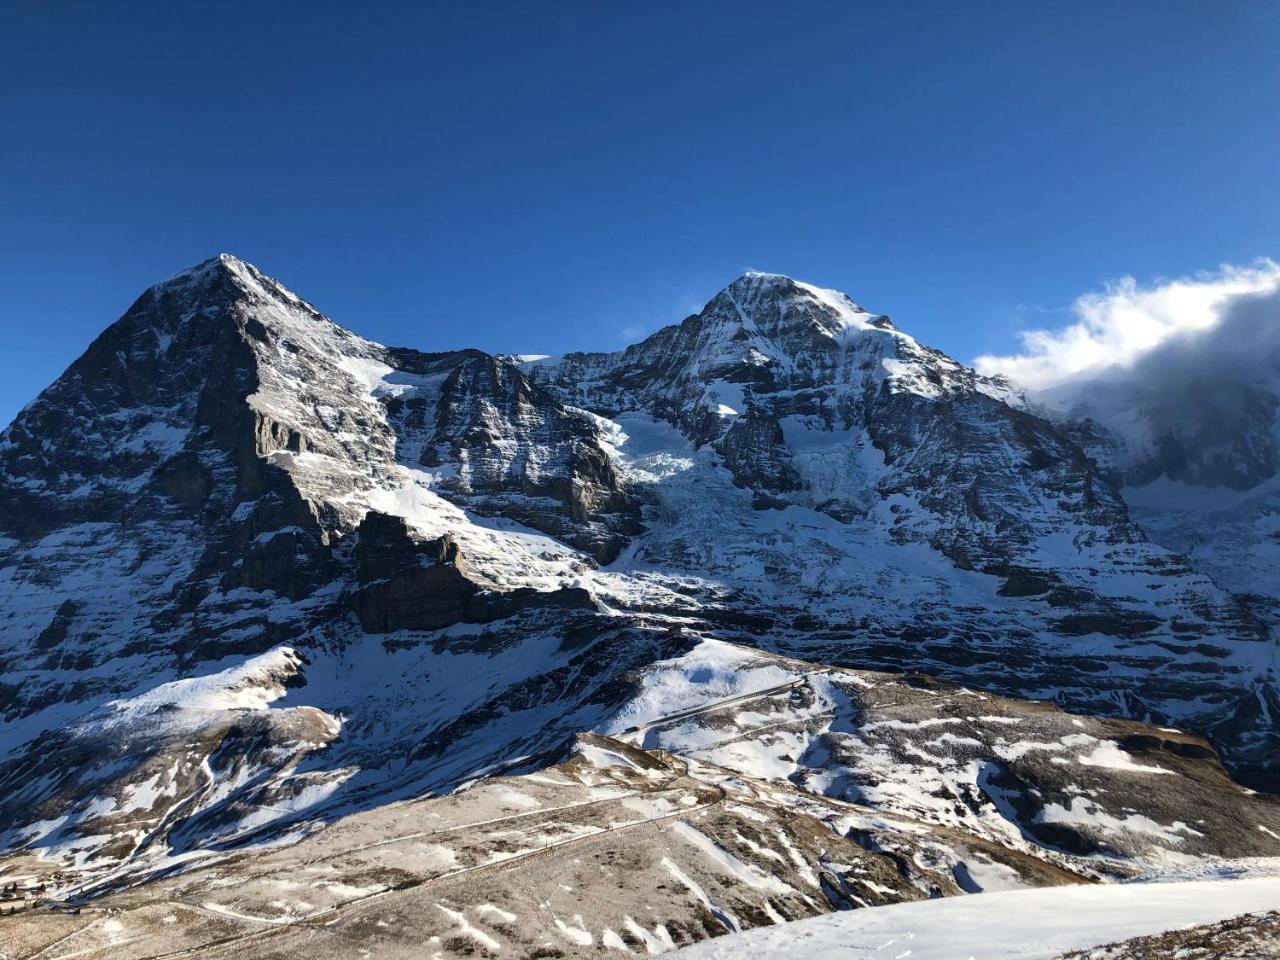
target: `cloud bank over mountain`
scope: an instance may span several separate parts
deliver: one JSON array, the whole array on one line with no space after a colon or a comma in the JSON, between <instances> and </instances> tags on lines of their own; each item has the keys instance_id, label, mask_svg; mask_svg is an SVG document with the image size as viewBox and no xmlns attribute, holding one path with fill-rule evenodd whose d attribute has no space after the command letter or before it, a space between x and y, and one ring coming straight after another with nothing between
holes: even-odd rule
<instances>
[{"instance_id":1,"label":"cloud bank over mountain","mask_svg":"<svg viewBox=\"0 0 1280 960\"><path fill-rule=\"evenodd\" d=\"M983 375L1002 374L1029 390L1038 391L1101 379L1154 385L1170 383L1189 363L1202 378L1220 371L1236 381L1275 351L1280 329L1280 264L1266 258L1247 266L1224 265L1218 271L1142 285L1130 276L1108 285L1101 291L1080 296L1071 307L1076 320L1059 330L1036 329L1023 334L1023 351L1008 356L982 355L973 362Z\"/></svg>"},{"instance_id":2,"label":"cloud bank over mountain","mask_svg":"<svg viewBox=\"0 0 1280 960\"><path fill-rule=\"evenodd\" d=\"M1232 520L1238 541L1256 543L1263 556L1273 556L1278 529L1271 518L1280 514L1280 380L1280 263L1262 259L1247 267L1225 266L1216 272L1141 287L1130 277L1075 302L1076 321L1059 331L1034 331L1025 337L1025 350L1017 356L978 358L977 368L985 373L1003 373L1023 387L1034 410L1065 425L1090 456L1121 486L1142 487L1161 479L1202 489L1222 487L1264 495ZM1182 553L1193 549L1201 521L1196 510L1160 519L1146 516L1148 532L1165 530L1172 522L1188 536L1167 537L1162 543ZM1214 567L1220 579L1232 576L1228 565Z\"/></svg>"}]
</instances>

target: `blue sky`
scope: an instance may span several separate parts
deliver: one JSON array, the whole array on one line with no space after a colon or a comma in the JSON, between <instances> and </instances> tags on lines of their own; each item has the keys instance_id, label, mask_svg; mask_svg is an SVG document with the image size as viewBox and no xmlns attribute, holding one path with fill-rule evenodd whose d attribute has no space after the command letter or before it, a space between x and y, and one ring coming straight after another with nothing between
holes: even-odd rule
<instances>
[{"instance_id":1,"label":"blue sky","mask_svg":"<svg viewBox=\"0 0 1280 960\"><path fill-rule=\"evenodd\" d=\"M1017 349L1019 330L1066 324L1073 299L1122 274L1148 281L1280 254L1280 4L1257 2L782 4L82 3L14 0L0 7L0 415L6 423L149 284L222 250L253 260L348 327L380 341L432 350L469 346L512 353L614 348L692 311L745 268L772 270L836 288L960 359Z\"/></svg>"}]
</instances>

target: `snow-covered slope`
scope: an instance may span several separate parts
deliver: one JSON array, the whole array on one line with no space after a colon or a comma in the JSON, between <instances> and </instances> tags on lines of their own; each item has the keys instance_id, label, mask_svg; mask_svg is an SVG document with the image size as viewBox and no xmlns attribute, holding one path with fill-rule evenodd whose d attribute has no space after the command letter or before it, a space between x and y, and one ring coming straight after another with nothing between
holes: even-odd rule
<instances>
[{"instance_id":1,"label":"snow-covered slope","mask_svg":"<svg viewBox=\"0 0 1280 960\"><path fill-rule=\"evenodd\" d=\"M623 706L604 729L621 740L717 766L754 779L798 787L813 795L832 797L892 816L986 838L1001 848L1033 851L1085 876L1124 876L1216 858L1245 857L1264 851L1280 853L1280 802L1232 784L1205 741L1174 731L1123 721L1069 715L1046 703L1003 698L919 675L884 675L797 663L709 640L675 660L658 663L644 673L639 694ZM844 827L854 829L867 823L852 817ZM973 884L987 889L990 873Z\"/></svg>"},{"instance_id":2,"label":"snow-covered slope","mask_svg":"<svg viewBox=\"0 0 1280 960\"><path fill-rule=\"evenodd\" d=\"M1188 881L1168 883L1138 883L1115 887L1069 887L897 905L870 911L840 913L705 942L681 951L678 956L692 960L747 960L788 956L819 960L884 960L909 957L913 960L954 960L971 957L986 960L1053 960L1062 954L1128 938L1214 922L1244 913L1270 911L1280 906L1280 877L1225 881Z\"/></svg>"}]
</instances>

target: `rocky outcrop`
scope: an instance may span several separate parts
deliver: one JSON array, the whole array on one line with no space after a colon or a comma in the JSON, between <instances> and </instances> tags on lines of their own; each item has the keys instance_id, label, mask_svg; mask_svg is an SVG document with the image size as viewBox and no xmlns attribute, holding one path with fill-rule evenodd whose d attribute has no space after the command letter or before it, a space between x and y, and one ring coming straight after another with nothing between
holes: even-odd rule
<instances>
[{"instance_id":1,"label":"rocky outcrop","mask_svg":"<svg viewBox=\"0 0 1280 960\"><path fill-rule=\"evenodd\" d=\"M505 618L527 609L541 607L561 607L567 609L594 609L594 602L586 589L570 588L542 592L526 588L504 591L487 589L471 575L457 543L448 534L436 539L421 539L413 535L403 519L370 512L357 530L356 563L359 584L350 600L364 630L378 634L399 631L430 631L462 622L483 623Z\"/></svg>"},{"instance_id":2,"label":"rocky outcrop","mask_svg":"<svg viewBox=\"0 0 1280 960\"><path fill-rule=\"evenodd\" d=\"M434 629L464 620L483 590L468 574L460 550L449 535L433 540L421 540L413 537L403 519L370 512L357 530L356 563L359 585L353 596L352 603L365 630L374 633L385 633L397 630Z\"/></svg>"},{"instance_id":3,"label":"rocky outcrop","mask_svg":"<svg viewBox=\"0 0 1280 960\"><path fill-rule=\"evenodd\" d=\"M438 487L445 496L483 515L504 516L563 540L603 562L611 561L639 526L639 504L627 491L604 448L600 428L591 416L562 404L531 381L513 362L474 351L432 356L399 349L393 357L404 369L442 378L438 394L425 390L387 400L387 408L403 449L419 451L416 464L430 468L448 468Z\"/></svg>"},{"instance_id":4,"label":"rocky outcrop","mask_svg":"<svg viewBox=\"0 0 1280 960\"><path fill-rule=\"evenodd\" d=\"M738 417L716 444L716 450L723 457L725 465L732 473L737 484L757 491L757 502L759 506L785 505L786 501L770 495L800 489L800 479L790 464L790 453L785 444L785 438L777 419L752 407L743 416Z\"/></svg>"},{"instance_id":5,"label":"rocky outcrop","mask_svg":"<svg viewBox=\"0 0 1280 960\"><path fill-rule=\"evenodd\" d=\"M1280 957L1280 910L1264 913L1245 913L1214 923L1179 928L1061 954L1056 960L1164 960L1168 958L1217 958L1221 960L1266 960Z\"/></svg>"}]
</instances>

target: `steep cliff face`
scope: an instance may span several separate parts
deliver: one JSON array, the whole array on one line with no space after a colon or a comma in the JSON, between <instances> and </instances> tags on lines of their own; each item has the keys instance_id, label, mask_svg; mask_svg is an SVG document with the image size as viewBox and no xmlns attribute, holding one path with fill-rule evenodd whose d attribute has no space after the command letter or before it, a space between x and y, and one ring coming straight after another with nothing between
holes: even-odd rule
<instances>
[{"instance_id":1,"label":"steep cliff face","mask_svg":"<svg viewBox=\"0 0 1280 960\"><path fill-rule=\"evenodd\" d=\"M622 489L590 417L560 408L511 365L474 353L430 355L388 350L343 330L251 266L224 255L151 289L13 423L0 440L0 560L7 600L3 614L8 669L36 673L8 689L4 710L10 719L116 687L110 662L119 658L125 687L139 676L122 658L142 657L149 671L232 652L257 653L335 616L344 560L332 548L355 529L376 499L396 496L409 482L399 460L438 468L438 492L483 513L508 516L607 556L634 522L635 508Z\"/></svg>"},{"instance_id":2,"label":"steep cliff face","mask_svg":"<svg viewBox=\"0 0 1280 960\"><path fill-rule=\"evenodd\" d=\"M390 419L409 461L440 472L439 489L452 500L482 515L504 516L547 533L603 561L611 560L637 529L638 507L623 489L613 464L602 448L600 428L590 416L560 404L545 391L533 384L513 362L472 351L447 357L446 361L400 349L392 355L405 369L439 378L416 390L391 396L386 403Z\"/></svg>"},{"instance_id":3,"label":"steep cliff face","mask_svg":"<svg viewBox=\"0 0 1280 960\"><path fill-rule=\"evenodd\" d=\"M0 436L0 783L14 789L0 809L3 844L90 869L83 891L194 861L219 847L316 827L345 812L561 759L576 733L609 727L653 671L668 677L708 639L827 665L937 674L972 686L1094 713L1193 729L1211 739L1232 772L1263 788L1277 783L1275 640L1257 609L1142 534L1113 482L1061 423L1041 417L1003 381L981 377L835 292L756 273L730 284L698 314L624 351L528 363L473 351L430 353L381 346L342 329L255 267L223 255L153 287ZM822 746L806 747L805 781L832 786L854 773L823 774Z\"/></svg>"},{"instance_id":4,"label":"steep cliff face","mask_svg":"<svg viewBox=\"0 0 1280 960\"><path fill-rule=\"evenodd\" d=\"M66 711L100 693L125 689L150 675L163 677L185 663L235 652L256 653L303 629L305 614L290 622L265 616L264 595L282 595L302 603L327 576L327 533L311 506L270 458L275 450L299 442L298 435L253 406L265 380L253 346L262 326L236 272L222 260L186 272L144 294L60 379L24 410L0 440L1 565L4 587L5 670L9 693L3 709L10 725L40 710Z\"/></svg>"}]
</instances>

